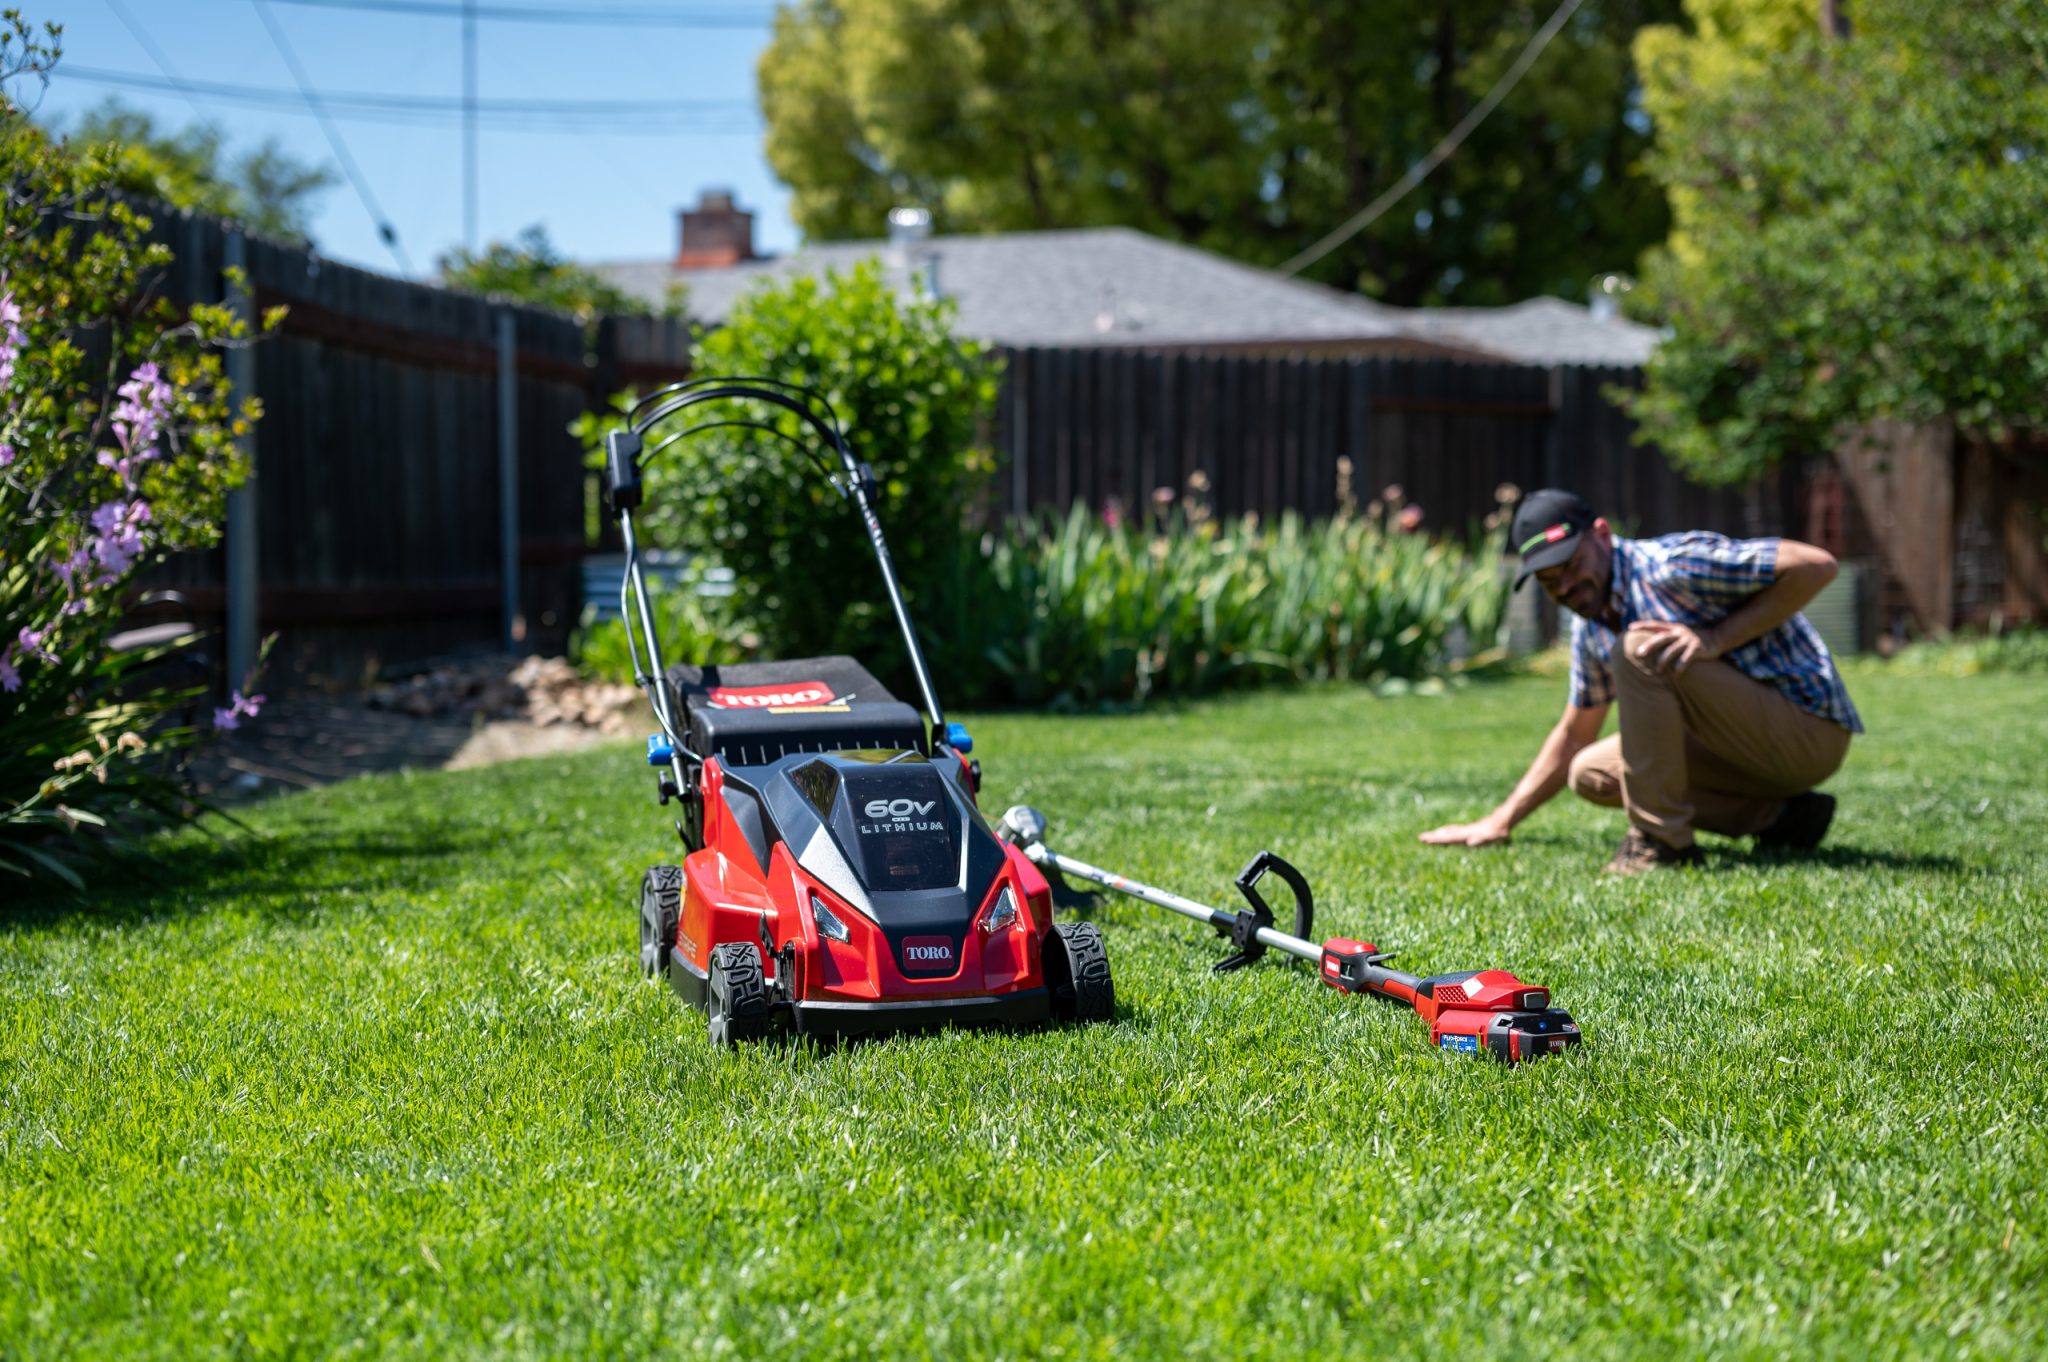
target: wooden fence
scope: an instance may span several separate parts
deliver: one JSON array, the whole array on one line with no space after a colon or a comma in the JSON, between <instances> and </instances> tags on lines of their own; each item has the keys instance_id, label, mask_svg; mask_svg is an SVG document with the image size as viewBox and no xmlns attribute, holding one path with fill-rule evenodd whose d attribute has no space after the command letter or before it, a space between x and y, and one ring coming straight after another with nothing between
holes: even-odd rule
<instances>
[{"instance_id":1,"label":"wooden fence","mask_svg":"<svg viewBox=\"0 0 2048 1362\"><path fill-rule=\"evenodd\" d=\"M270 684L352 682L379 668L402 667L459 649L504 643L560 651L581 606L581 564L591 537L593 488L569 425L621 383L673 376L662 348L675 338L651 325L601 326L593 336L566 314L503 303L342 266L295 247L237 234L217 220L158 209L156 235L176 253L163 295L184 303L227 299L224 267L239 252L255 308L288 307L284 326L239 357L242 380L265 407L251 442L255 478L230 510L229 540L254 530L250 562L256 631L279 634ZM150 582L180 589L206 625L223 625L233 584L227 547L183 556ZM515 544L505 534L507 515L516 521Z\"/></svg>"},{"instance_id":2,"label":"wooden fence","mask_svg":"<svg viewBox=\"0 0 2048 1362\"><path fill-rule=\"evenodd\" d=\"M176 253L165 296L186 302L226 298L224 267L239 252L255 307L287 306L285 325L237 360L242 381L266 408L252 438L255 478L230 512L229 541L239 549L184 555L150 583L181 588L206 624L222 625L231 613L281 637L269 684L348 682L467 647L563 648L581 610L581 559L612 541L570 422L628 384L647 388L687 372L687 327L671 319L605 318L588 330L567 316L393 279L325 261L302 249L233 233L219 221L159 210L157 233ZM1133 511L1202 472L1217 512L1335 511L1341 458L1360 502L1396 482L1436 528L1460 529L1493 509L1496 486L1573 485L1629 530L1652 533L1692 526L1755 534L1797 528L1790 482L1740 493L1698 489L1629 439L1629 420L1601 393L1638 380L1635 371L1465 364L1433 360L1314 358L1030 349L1010 351L993 435L1006 463L992 505L1020 512L1116 499Z\"/></svg>"},{"instance_id":3,"label":"wooden fence","mask_svg":"<svg viewBox=\"0 0 2048 1362\"><path fill-rule=\"evenodd\" d=\"M1350 483L1360 503L1396 483L1434 527L1459 529L1493 511L1499 485L1572 487L1630 531L1653 534L1698 527L1739 534L1788 532L1798 523L1797 488L1790 478L1743 490L1707 489L1684 480L1657 451L1632 444L1632 421L1603 392L1640 383L1640 370L1465 363L1445 360L1196 355L1111 349L1010 350L994 437L1007 462L1002 500L1013 513L1115 501L1129 510L1143 508L1158 488L1184 489L1197 471L1208 481L1210 505L1221 514L1298 512L1321 517L1338 507L1339 460L1350 460Z\"/></svg>"}]
</instances>

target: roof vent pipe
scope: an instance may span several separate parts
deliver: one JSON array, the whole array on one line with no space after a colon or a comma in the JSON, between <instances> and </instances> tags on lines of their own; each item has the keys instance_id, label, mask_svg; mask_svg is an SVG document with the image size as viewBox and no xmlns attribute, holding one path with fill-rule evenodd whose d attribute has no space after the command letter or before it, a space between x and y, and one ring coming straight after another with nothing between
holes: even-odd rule
<instances>
[{"instance_id":1,"label":"roof vent pipe","mask_svg":"<svg viewBox=\"0 0 2048 1362\"><path fill-rule=\"evenodd\" d=\"M930 213L925 209L901 205L888 213L888 236L890 264L900 269L910 269L922 245L930 235Z\"/></svg>"}]
</instances>

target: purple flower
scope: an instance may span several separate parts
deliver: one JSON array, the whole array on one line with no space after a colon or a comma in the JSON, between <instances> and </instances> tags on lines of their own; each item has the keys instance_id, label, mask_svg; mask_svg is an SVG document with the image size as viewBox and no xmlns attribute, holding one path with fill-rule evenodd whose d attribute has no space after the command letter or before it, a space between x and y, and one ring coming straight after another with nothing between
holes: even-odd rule
<instances>
[{"instance_id":1,"label":"purple flower","mask_svg":"<svg viewBox=\"0 0 2048 1362\"><path fill-rule=\"evenodd\" d=\"M90 524L95 534L88 547L92 560L105 569L107 575L102 581L116 580L127 572L144 549L144 537L140 529L154 518L148 504L140 500L129 503L116 500L104 503L91 514Z\"/></svg>"},{"instance_id":2,"label":"purple flower","mask_svg":"<svg viewBox=\"0 0 2048 1362\"><path fill-rule=\"evenodd\" d=\"M46 631L36 631L24 626L19 631L18 638L20 650L23 656L37 659L46 663L53 663L57 661L56 655L43 645L43 639ZM10 647L10 653L14 650Z\"/></svg>"},{"instance_id":3,"label":"purple flower","mask_svg":"<svg viewBox=\"0 0 2048 1362\"><path fill-rule=\"evenodd\" d=\"M216 729L230 731L240 728L243 718L254 719L267 699L265 695L245 696L237 690L231 696L230 707L215 709L214 724Z\"/></svg>"},{"instance_id":4,"label":"purple flower","mask_svg":"<svg viewBox=\"0 0 2048 1362\"><path fill-rule=\"evenodd\" d=\"M0 294L0 389L11 383L17 357L26 337L20 325L21 311L10 290Z\"/></svg>"},{"instance_id":5,"label":"purple flower","mask_svg":"<svg viewBox=\"0 0 2048 1362\"><path fill-rule=\"evenodd\" d=\"M16 459L15 450L11 445L0 441L0 467L8 466Z\"/></svg>"},{"instance_id":6,"label":"purple flower","mask_svg":"<svg viewBox=\"0 0 2048 1362\"><path fill-rule=\"evenodd\" d=\"M117 391L120 401L114 410L112 424L120 449L138 465L152 457L173 397L172 387L161 378L158 366L152 361L137 367ZM118 466L124 478L132 486L129 466L119 464L110 451L103 451L99 458L103 466Z\"/></svg>"},{"instance_id":7,"label":"purple flower","mask_svg":"<svg viewBox=\"0 0 2048 1362\"><path fill-rule=\"evenodd\" d=\"M85 549L76 550L69 558L60 560L54 564L54 571L64 584L67 591L76 590L76 576L87 567L91 560L90 553Z\"/></svg>"},{"instance_id":8,"label":"purple flower","mask_svg":"<svg viewBox=\"0 0 2048 1362\"><path fill-rule=\"evenodd\" d=\"M0 689L10 693L18 691L21 685L21 679L19 673L13 664L13 648L11 644L5 653L0 653Z\"/></svg>"}]
</instances>

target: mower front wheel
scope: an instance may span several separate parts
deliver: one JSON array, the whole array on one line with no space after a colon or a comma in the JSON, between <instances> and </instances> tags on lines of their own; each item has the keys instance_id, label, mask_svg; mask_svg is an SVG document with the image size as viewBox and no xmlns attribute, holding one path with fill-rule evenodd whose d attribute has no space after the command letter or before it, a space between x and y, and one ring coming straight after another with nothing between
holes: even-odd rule
<instances>
[{"instance_id":1,"label":"mower front wheel","mask_svg":"<svg viewBox=\"0 0 2048 1362\"><path fill-rule=\"evenodd\" d=\"M719 945L710 953L708 991L708 1027L713 1046L726 1047L763 1039L769 1034L772 1012L760 953L754 944L742 942Z\"/></svg>"},{"instance_id":2,"label":"mower front wheel","mask_svg":"<svg viewBox=\"0 0 2048 1362\"><path fill-rule=\"evenodd\" d=\"M1043 967L1054 1016L1061 1021L1097 1022L1110 1020L1114 1012L1114 989L1107 952L1098 928L1090 922L1056 923L1044 943Z\"/></svg>"},{"instance_id":3,"label":"mower front wheel","mask_svg":"<svg viewBox=\"0 0 2048 1362\"><path fill-rule=\"evenodd\" d=\"M677 935L684 881L683 868L671 865L659 865L646 870L640 887L639 908L640 961L644 974L650 978L664 978Z\"/></svg>"}]
</instances>

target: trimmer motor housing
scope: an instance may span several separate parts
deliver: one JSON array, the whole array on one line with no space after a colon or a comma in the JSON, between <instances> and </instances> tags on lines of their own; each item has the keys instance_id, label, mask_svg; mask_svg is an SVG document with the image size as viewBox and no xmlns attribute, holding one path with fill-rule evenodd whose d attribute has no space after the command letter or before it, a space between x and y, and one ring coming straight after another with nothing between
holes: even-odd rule
<instances>
[{"instance_id":1,"label":"trimmer motor housing","mask_svg":"<svg viewBox=\"0 0 2048 1362\"><path fill-rule=\"evenodd\" d=\"M1336 937L1323 944L1320 973L1324 983L1349 993L1376 993L1410 1005L1431 1025L1431 1044L1446 1051L1489 1055L1506 1062L1517 1062L1563 1051L1581 1041L1580 1029L1569 1012L1551 1006L1547 988L1526 984L1508 970L1483 970L1418 977L1384 967L1390 953L1378 952L1372 944Z\"/></svg>"}]
</instances>

